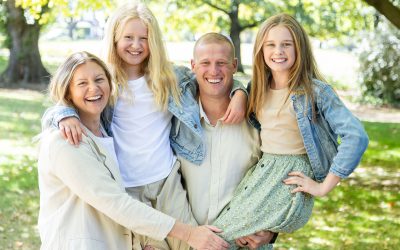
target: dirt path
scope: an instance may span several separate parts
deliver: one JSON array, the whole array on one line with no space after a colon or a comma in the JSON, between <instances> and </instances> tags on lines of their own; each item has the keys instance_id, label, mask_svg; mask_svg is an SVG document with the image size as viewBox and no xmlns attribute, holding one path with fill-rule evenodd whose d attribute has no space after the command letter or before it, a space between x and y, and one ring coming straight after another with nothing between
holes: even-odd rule
<instances>
[{"instance_id":1,"label":"dirt path","mask_svg":"<svg viewBox=\"0 0 400 250\"><path fill-rule=\"evenodd\" d=\"M354 93L345 91L337 91L345 105L362 121L378 122L395 123L400 123L400 109L389 108L379 107L375 107L371 105L356 103L349 101L350 97Z\"/></svg>"}]
</instances>

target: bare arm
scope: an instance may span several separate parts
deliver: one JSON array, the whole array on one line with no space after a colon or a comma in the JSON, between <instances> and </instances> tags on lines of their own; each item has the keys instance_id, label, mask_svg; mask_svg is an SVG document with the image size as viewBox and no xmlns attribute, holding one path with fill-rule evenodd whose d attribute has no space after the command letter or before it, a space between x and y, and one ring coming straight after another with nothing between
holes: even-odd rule
<instances>
[{"instance_id":1,"label":"bare arm","mask_svg":"<svg viewBox=\"0 0 400 250\"><path fill-rule=\"evenodd\" d=\"M288 185L297 185L297 187L291 191L292 193L301 192L305 192L318 197L322 197L326 195L340 182L341 178L337 176L330 172L322 183L318 183L309 177L300 172L295 171L288 174L292 176L284 180L284 183Z\"/></svg>"}]
</instances>

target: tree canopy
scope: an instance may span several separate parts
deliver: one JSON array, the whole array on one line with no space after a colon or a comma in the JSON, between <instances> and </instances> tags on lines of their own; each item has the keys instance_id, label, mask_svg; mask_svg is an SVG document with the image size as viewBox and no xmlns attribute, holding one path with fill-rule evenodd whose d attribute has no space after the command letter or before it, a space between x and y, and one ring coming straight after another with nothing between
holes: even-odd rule
<instances>
[{"instance_id":1,"label":"tree canopy","mask_svg":"<svg viewBox=\"0 0 400 250\"><path fill-rule=\"evenodd\" d=\"M164 27L167 32L172 30L174 34L180 33L184 37L189 37L196 33L200 33L212 31L221 32L230 36L236 48L236 53L240 61L239 70L242 70L240 53L241 33L247 29L254 28L271 15L281 12L286 12L296 17L302 24L310 35L321 39L352 37L362 30L372 30L376 24L376 16L374 8L383 15L398 28L400 27L400 0L343 0L339 1L319 0L291 0L287 1L273 0L268 1L260 0L200 0L186 1L172 0L166 1L154 0L148 2L151 7L165 10L161 13L167 23ZM40 32L44 26L55 21L57 16L61 15L70 18L70 25L74 26L74 18L78 17L86 10L104 9L106 11L113 8L117 1L111 0L74 0L70 1L62 0L0 0L0 32L6 36L5 45L10 51L7 69L0 76L0 81L11 83L22 82L42 82L47 73L41 61L38 46Z\"/></svg>"}]
</instances>

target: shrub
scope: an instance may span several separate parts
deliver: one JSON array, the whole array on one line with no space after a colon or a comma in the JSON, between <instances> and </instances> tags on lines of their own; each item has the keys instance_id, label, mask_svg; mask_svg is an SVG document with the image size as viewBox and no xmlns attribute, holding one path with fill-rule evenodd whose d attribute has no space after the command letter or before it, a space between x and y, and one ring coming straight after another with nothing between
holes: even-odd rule
<instances>
[{"instance_id":1,"label":"shrub","mask_svg":"<svg viewBox=\"0 0 400 250\"><path fill-rule=\"evenodd\" d=\"M363 95L363 100L375 104L390 104L399 107L400 105L400 30L383 20L382 20L374 32L370 32L363 40L360 50L360 54L359 58L360 62L360 79Z\"/></svg>"}]
</instances>

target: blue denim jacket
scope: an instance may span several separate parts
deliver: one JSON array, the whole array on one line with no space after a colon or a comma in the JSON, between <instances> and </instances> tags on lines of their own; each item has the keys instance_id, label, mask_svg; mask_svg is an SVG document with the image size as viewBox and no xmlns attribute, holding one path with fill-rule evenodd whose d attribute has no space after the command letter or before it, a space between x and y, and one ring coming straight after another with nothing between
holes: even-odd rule
<instances>
[{"instance_id":1,"label":"blue denim jacket","mask_svg":"<svg viewBox=\"0 0 400 250\"><path fill-rule=\"evenodd\" d=\"M206 146L200 121L200 114L197 99L197 82L191 70L186 67L180 66L174 68L179 84L181 105L177 105L170 95L168 102L168 110L173 114L172 121L172 125L170 133L170 144L175 153L195 164L200 165L204 159L206 151ZM42 119L42 127L45 128L52 126L58 127L58 123L64 118L73 116L79 118L74 108L63 106L55 106L47 109ZM102 123L108 134L112 137L111 124L113 113L113 107L107 107L103 112L101 117ZM235 90L240 89L247 92L243 85L238 81L235 80L231 95Z\"/></svg>"},{"instance_id":2,"label":"blue denim jacket","mask_svg":"<svg viewBox=\"0 0 400 250\"><path fill-rule=\"evenodd\" d=\"M359 163L364 152L368 145L369 139L361 123L345 106L330 85L314 79L314 84L313 89L315 97L316 109L316 121L312 121L311 107L311 103L306 101L304 90L298 89L291 97L301 135L303 139L305 148L311 164L315 177L317 181L322 181L330 171L341 178L346 178L352 173ZM260 125L253 114L250 118L251 124L260 130Z\"/></svg>"}]
</instances>

